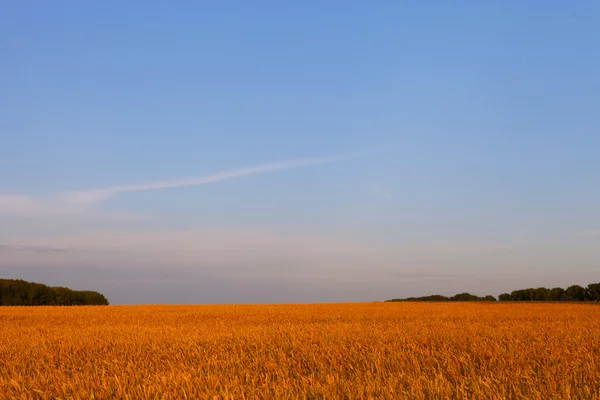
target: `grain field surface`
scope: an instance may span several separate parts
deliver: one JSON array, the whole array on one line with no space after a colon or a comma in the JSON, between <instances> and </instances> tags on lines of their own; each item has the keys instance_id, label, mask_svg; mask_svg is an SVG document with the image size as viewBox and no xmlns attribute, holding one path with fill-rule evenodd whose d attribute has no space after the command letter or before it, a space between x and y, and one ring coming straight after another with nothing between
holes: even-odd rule
<instances>
[{"instance_id":1,"label":"grain field surface","mask_svg":"<svg viewBox=\"0 0 600 400\"><path fill-rule=\"evenodd\" d=\"M600 399L600 307L595 305L571 304L370 303L364 304L293 305L47 307L0 307L0 399L383 399Z\"/></svg>"}]
</instances>

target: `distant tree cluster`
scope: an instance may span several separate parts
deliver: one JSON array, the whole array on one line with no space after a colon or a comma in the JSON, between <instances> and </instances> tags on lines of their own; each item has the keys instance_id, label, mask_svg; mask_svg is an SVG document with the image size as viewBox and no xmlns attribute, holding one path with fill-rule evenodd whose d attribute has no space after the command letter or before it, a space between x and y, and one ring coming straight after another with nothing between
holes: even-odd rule
<instances>
[{"instance_id":1,"label":"distant tree cluster","mask_svg":"<svg viewBox=\"0 0 600 400\"><path fill-rule=\"evenodd\" d=\"M600 301L600 283L594 283L584 287L577 285L573 285L565 289L558 287L550 289L542 287L538 288L531 288L512 291L510 294L504 293L499 296L499 301Z\"/></svg>"},{"instance_id":2,"label":"distant tree cluster","mask_svg":"<svg viewBox=\"0 0 600 400\"><path fill-rule=\"evenodd\" d=\"M52 287L42 284L29 282L22 280L18 280L0 279L0 306L26 306L49 305L69 306L76 305L108 305L109 303L105 296L95 291L77 291L62 287Z\"/></svg>"},{"instance_id":3,"label":"distant tree cluster","mask_svg":"<svg viewBox=\"0 0 600 400\"><path fill-rule=\"evenodd\" d=\"M577 285L573 285L565 289L559 287L551 289L542 287L538 288L531 288L512 291L510 294L504 293L498 296L498 301L592 301L596 302L600 301L600 283L594 283L584 287ZM432 295L420 297L412 297L401 299L386 300L390 302L414 301L423 302L480 301L496 301L495 297L490 295L482 297L475 296L468 293L462 293L451 297L447 297L442 295Z\"/></svg>"},{"instance_id":4,"label":"distant tree cluster","mask_svg":"<svg viewBox=\"0 0 600 400\"><path fill-rule=\"evenodd\" d=\"M411 297L403 299L396 299L388 300L388 302L401 302L405 301L408 302L412 301L425 302L447 302L458 301L462 302L469 301L496 301L496 297L489 295L482 297L477 296L469 293L461 293L455 295L451 297L440 295L432 295L420 297Z\"/></svg>"}]
</instances>

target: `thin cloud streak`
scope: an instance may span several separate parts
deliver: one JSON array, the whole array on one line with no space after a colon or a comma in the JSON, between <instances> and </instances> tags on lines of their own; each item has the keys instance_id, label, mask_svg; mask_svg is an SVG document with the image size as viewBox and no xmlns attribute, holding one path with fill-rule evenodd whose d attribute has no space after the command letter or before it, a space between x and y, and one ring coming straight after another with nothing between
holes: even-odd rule
<instances>
[{"instance_id":1,"label":"thin cloud streak","mask_svg":"<svg viewBox=\"0 0 600 400\"><path fill-rule=\"evenodd\" d=\"M47 197L38 197L29 195L6 193L0 192L0 216L24 218L45 218L68 217L82 218L99 217L105 219L129 220L142 218L142 215L120 214L101 212L93 206L121 193L194 186L220 182L255 175L328 163L350 159L369 153L369 151L335 156L298 159L222 171L211 174L184 179L174 179L170 180L93 189L68 191Z\"/></svg>"},{"instance_id":2,"label":"thin cloud streak","mask_svg":"<svg viewBox=\"0 0 600 400\"><path fill-rule=\"evenodd\" d=\"M0 193L0 217L16 218L21 219L59 219L62 221L83 219L87 220L104 221L132 221L146 218L143 214L127 212L127 213L101 211L87 208L85 204L77 204L71 203L58 199L37 198L29 195L7 194Z\"/></svg>"},{"instance_id":3,"label":"thin cloud streak","mask_svg":"<svg viewBox=\"0 0 600 400\"><path fill-rule=\"evenodd\" d=\"M72 203L83 204L91 204L101 202L121 193L154 190L171 188L195 186L224 181L250 176L285 170L333 162L351 158L352 155L336 156L295 160L281 162L224 171L202 176L184 179L180 179L119 186L97 189L74 191L64 193L61 197L62 199Z\"/></svg>"}]
</instances>

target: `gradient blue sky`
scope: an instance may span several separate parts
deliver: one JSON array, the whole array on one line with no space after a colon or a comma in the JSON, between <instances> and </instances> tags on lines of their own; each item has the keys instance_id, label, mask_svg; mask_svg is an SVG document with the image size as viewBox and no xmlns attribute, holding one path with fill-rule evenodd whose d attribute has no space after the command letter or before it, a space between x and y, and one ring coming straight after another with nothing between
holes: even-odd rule
<instances>
[{"instance_id":1,"label":"gradient blue sky","mask_svg":"<svg viewBox=\"0 0 600 400\"><path fill-rule=\"evenodd\" d=\"M103 291L113 303L216 303L355 301L462 291L494 295L517 288L591 283L599 280L600 253L600 3L594 1L408 2L208 2L180 1L170 5L153 1L55 2L9 1L0 5L0 276Z\"/></svg>"}]
</instances>

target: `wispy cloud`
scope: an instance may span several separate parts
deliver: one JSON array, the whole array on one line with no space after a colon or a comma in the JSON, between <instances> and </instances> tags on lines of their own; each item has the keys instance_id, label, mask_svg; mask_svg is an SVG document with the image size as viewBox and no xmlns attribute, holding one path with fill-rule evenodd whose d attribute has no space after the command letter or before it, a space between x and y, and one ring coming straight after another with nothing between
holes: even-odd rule
<instances>
[{"instance_id":1,"label":"wispy cloud","mask_svg":"<svg viewBox=\"0 0 600 400\"><path fill-rule=\"evenodd\" d=\"M29 217L62 216L77 215L85 212L81 209L76 207L67 207L59 201L51 200L42 200L30 195L8 194L4 194L0 193L0 215L5 215L21 217Z\"/></svg>"},{"instance_id":2,"label":"wispy cloud","mask_svg":"<svg viewBox=\"0 0 600 400\"><path fill-rule=\"evenodd\" d=\"M44 247L13 245L8 245L0 244L0 255L4 252L12 252L10 251L19 252L25 252L44 253L48 253L65 252L69 250L62 248Z\"/></svg>"},{"instance_id":3,"label":"wispy cloud","mask_svg":"<svg viewBox=\"0 0 600 400\"><path fill-rule=\"evenodd\" d=\"M89 209L85 204L78 204L55 198L39 198L29 195L5 194L0 193L0 217L9 217L23 219L46 219L59 218L63 220L82 219L89 220L111 221L136 220L144 217L138 213L133 213L129 212L125 213L111 211L109 212Z\"/></svg>"},{"instance_id":4,"label":"wispy cloud","mask_svg":"<svg viewBox=\"0 0 600 400\"><path fill-rule=\"evenodd\" d=\"M121 193L153 190L182 187L195 186L224 181L255 175L308 166L327 163L349 158L349 156L331 156L333 157L311 158L274 163L223 171L211 174L183 179L177 179L145 183L86 190L72 191L63 194L62 198L67 201L78 204L89 204L103 201Z\"/></svg>"},{"instance_id":5,"label":"wispy cloud","mask_svg":"<svg viewBox=\"0 0 600 400\"><path fill-rule=\"evenodd\" d=\"M90 206L95 205L122 193L154 190L202 185L236 179L249 176L328 163L348 159L356 156L357 154L290 160L222 171L200 176L182 179L175 179L101 188L69 191L45 198L39 198L34 196L17 194L0 194L0 215L22 217L90 216Z\"/></svg>"},{"instance_id":6,"label":"wispy cloud","mask_svg":"<svg viewBox=\"0 0 600 400\"><path fill-rule=\"evenodd\" d=\"M325 281L338 285L363 285L369 282L434 282L447 281L456 274L464 276L465 266L455 269L451 274L442 267L457 266L457 258L468 263L472 253L468 248L481 246L476 243L449 243L445 245L398 245L391 247L374 240L366 240L351 234L318 232L299 232L263 227L231 227L227 228L202 228L173 231L94 231L58 236L11 238L0 242L0 273L3 268L19 268L25 270L33 267L49 267L49 270L71 268L75 271L98 268L116 269L139 277L148 278L146 271L159 271L163 274L200 274L242 282L294 282L308 285Z\"/></svg>"}]
</instances>

